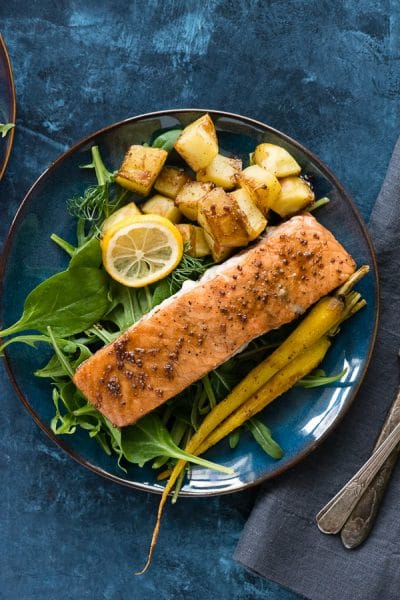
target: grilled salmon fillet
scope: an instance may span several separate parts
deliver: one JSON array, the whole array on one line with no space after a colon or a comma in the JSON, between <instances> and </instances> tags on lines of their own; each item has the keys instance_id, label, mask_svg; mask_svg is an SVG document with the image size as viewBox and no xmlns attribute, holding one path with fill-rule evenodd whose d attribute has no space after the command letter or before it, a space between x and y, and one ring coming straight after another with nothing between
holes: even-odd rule
<instances>
[{"instance_id":1,"label":"grilled salmon fillet","mask_svg":"<svg viewBox=\"0 0 400 600\"><path fill-rule=\"evenodd\" d=\"M270 230L256 245L218 266L212 268L197 282L187 282L179 292L158 306L131 327L114 342L106 346L79 366L74 377L74 382L90 402L116 426L124 426L133 423L227 360L255 338L296 318L319 299L347 280L355 269L355 262L329 231L308 214L297 216Z\"/></svg>"}]
</instances>

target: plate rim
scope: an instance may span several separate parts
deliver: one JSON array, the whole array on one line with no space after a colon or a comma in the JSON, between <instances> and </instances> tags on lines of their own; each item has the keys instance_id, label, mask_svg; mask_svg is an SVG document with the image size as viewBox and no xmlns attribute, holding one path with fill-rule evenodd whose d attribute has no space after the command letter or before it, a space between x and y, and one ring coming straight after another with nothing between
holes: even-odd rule
<instances>
[{"instance_id":1,"label":"plate rim","mask_svg":"<svg viewBox=\"0 0 400 600\"><path fill-rule=\"evenodd\" d=\"M374 314L374 323L367 355L358 381L336 418L319 438L306 446L303 450L285 464L254 480L232 489L205 491L181 491L178 496L196 498L218 496L239 492L273 479L294 467L320 446L339 425L350 408L354 401L368 369L375 345L380 318L380 287L376 254L368 229L355 202L337 177L318 156L285 133L260 121L240 114L214 109L192 108L174 108L144 113L115 122L96 131L81 139L60 155L47 167L28 189L17 210L5 238L0 258L0 297L3 291L5 271L12 241L22 210L29 201L31 195L44 179L48 177L56 166L89 142L99 136L125 125L147 118L193 112L208 113L212 116L221 116L240 120L250 125L260 127L266 131L277 135L294 146L317 164L323 173L331 179L348 204L359 225L372 258L376 310ZM80 465L102 477L129 488L136 489L160 495L164 491L162 486L126 480L105 470L85 459L66 444L60 436L56 436L40 418L29 402L14 376L6 350L3 359L8 377L19 399L40 429L60 448Z\"/></svg>"},{"instance_id":2,"label":"plate rim","mask_svg":"<svg viewBox=\"0 0 400 600\"><path fill-rule=\"evenodd\" d=\"M16 124L16 98L15 85L14 81L12 68L11 63L6 45L3 37L0 32L0 52L3 52L5 58L6 66L8 73L10 86L11 98L11 118L13 123ZM15 132L15 127L13 127L7 135L6 144L6 150L5 157L3 162L0 166L0 180L1 180L5 172L11 153L13 145Z\"/></svg>"}]
</instances>

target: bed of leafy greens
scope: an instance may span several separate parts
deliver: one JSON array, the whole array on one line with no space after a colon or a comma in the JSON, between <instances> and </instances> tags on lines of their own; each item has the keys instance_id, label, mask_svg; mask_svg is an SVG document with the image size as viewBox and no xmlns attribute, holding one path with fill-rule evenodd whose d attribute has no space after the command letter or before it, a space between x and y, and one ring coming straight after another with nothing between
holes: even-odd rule
<instances>
[{"instance_id":1,"label":"bed of leafy greens","mask_svg":"<svg viewBox=\"0 0 400 600\"><path fill-rule=\"evenodd\" d=\"M144 288L127 288L111 279L102 267L99 238L102 222L112 213L129 201L130 192L118 186L114 181L114 174L106 169L97 147L92 147L92 162L82 168L94 169L97 183L87 188L82 195L71 198L67 201L68 210L77 220L75 247L54 233L51 239L65 251L68 262L65 270L52 276L37 286L26 298L22 316L16 323L0 332L1 337L10 336L0 348L2 352L9 344L18 342L34 346L42 342L52 347L54 352L48 363L34 373L37 377L48 378L51 382L54 411L50 429L57 435L73 435L78 428L84 428L108 455L114 454L120 468L126 471L130 462L142 466L149 461L154 469L168 470L178 458L188 458L182 449L207 413L257 364L278 344L284 330L261 337L254 341L242 352L183 391L134 425L119 429L115 427L87 401L71 380L78 365L87 359L103 345L112 342L124 331L157 305L180 289L184 281L198 279L212 264L210 259L193 258L185 252L179 265L167 278ZM280 459L284 452L273 439L270 430L260 420L253 418L245 425L254 438L271 458ZM177 136L177 131L164 133L154 140L152 145L170 150ZM334 381L341 375L327 379L320 371L316 377L308 377L304 385L310 387ZM228 439L232 449L239 443L240 431L234 431ZM211 466L205 459L192 457L191 461L206 466ZM182 477L176 490L182 486ZM33 330L39 333L23 333Z\"/></svg>"}]
</instances>

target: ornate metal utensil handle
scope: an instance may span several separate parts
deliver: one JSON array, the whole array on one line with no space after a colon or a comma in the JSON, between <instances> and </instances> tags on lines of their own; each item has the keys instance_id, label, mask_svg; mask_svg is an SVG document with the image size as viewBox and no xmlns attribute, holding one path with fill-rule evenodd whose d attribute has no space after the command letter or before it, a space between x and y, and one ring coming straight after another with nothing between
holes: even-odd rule
<instances>
[{"instance_id":1,"label":"ornate metal utensil handle","mask_svg":"<svg viewBox=\"0 0 400 600\"><path fill-rule=\"evenodd\" d=\"M400 443L394 450L385 462L369 485L350 515L347 521L340 532L341 539L344 546L349 549L357 548L368 536L372 528L392 473L400 452ZM400 388L390 409L374 448L375 451L388 436L394 428L400 421Z\"/></svg>"},{"instance_id":2,"label":"ornate metal utensil handle","mask_svg":"<svg viewBox=\"0 0 400 600\"><path fill-rule=\"evenodd\" d=\"M349 516L367 487L388 457L400 441L400 423L398 423L391 433L373 454L370 458L350 480L327 504L317 515L316 519L319 528L322 532L330 534L338 533L346 522Z\"/></svg>"}]
</instances>

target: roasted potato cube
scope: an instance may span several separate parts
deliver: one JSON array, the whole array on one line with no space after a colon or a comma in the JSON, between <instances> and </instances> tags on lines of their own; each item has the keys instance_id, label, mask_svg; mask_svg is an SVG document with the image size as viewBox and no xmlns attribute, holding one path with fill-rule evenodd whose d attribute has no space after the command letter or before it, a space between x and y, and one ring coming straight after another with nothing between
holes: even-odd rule
<instances>
[{"instance_id":1,"label":"roasted potato cube","mask_svg":"<svg viewBox=\"0 0 400 600\"><path fill-rule=\"evenodd\" d=\"M211 250L212 257L215 263L219 263L227 259L232 253L234 249L226 246L221 245L218 241L213 238L207 231L203 230L205 238Z\"/></svg>"},{"instance_id":2,"label":"roasted potato cube","mask_svg":"<svg viewBox=\"0 0 400 600\"><path fill-rule=\"evenodd\" d=\"M207 113L186 127L185 127L174 146L175 149L195 172L207 166L218 153L218 140L213 122Z\"/></svg>"},{"instance_id":3,"label":"roasted potato cube","mask_svg":"<svg viewBox=\"0 0 400 600\"><path fill-rule=\"evenodd\" d=\"M200 227L190 224L180 224L176 226L180 232L182 236L183 242L189 246L187 252L190 256L197 257L203 257L210 254L211 250L207 242L205 237L204 230Z\"/></svg>"},{"instance_id":4,"label":"roasted potato cube","mask_svg":"<svg viewBox=\"0 0 400 600\"><path fill-rule=\"evenodd\" d=\"M281 191L279 195L271 204L271 208L282 217L288 216L300 211L303 209L314 200L314 194L309 184L304 180L298 177L287 177L280 180L281 187Z\"/></svg>"},{"instance_id":5,"label":"roasted potato cube","mask_svg":"<svg viewBox=\"0 0 400 600\"><path fill-rule=\"evenodd\" d=\"M262 143L256 147L253 158L255 163L274 174L278 178L301 174L301 168L297 161L292 157L288 151L281 147L270 143Z\"/></svg>"},{"instance_id":6,"label":"roasted potato cube","mask_svg":"<svg viewBox=\"0 0 400 600\"><path fill-rule=\"evenodd\" d=\"M116 182L123 187L145 196L149 193L167 158L168 154L165 150L158 148L147 147L140 145L132 145L127 152L115 178Z\"/></svg>"},{"instance_id":7,"label":"roasted potato cube","mask_svg":"<svg viewBox=\"0 0 400 600\"><path fill-rule=\"evenodd\" d=\"M134 202L130 202L113 213L103 222L102 231L102 236L113 226L124 219L140 215L142 214L139 208Z\"/></svg>"},{"instance_id":8,"label":"roasted potato cube","mask_svg":"<svg viewBox=\"0 0 400 600\"><path fill-rule=\"evenodd\" d=\"M210 192L199 202L198 213L198 222L213 238L223 246L234 247L246 246L249 240L242 213L238 208L234 198L221 188L215 188Z\"/></svg>"},{"instance_id":9,"label":"roasted potato cube","mask_svg":"<svg viewBox=\"0 0 400 600\"><path fill-rule=\"evenodd\" d=\"M258 237L265 228L268 222L261 212L254 203L249 193L245 189L241 188L229 194L235 201L238 211L241 211L242 215L242 219L248 236L248 241L251 241Z\"/></svg>"},{"instance_id":10,"label":"roasted potato cube","mask_svg":"<svg viewBox=\"0 0 400 600\"><path fill-rule=\"evenodd\" d=\"M266 216L270 207L271 201L275 200L279 195L281 187L277 178L270 172L257 165L247 167L236 176L236 179L240 186L247 191L253 201L261 212Z\"/></svg>"},{"instance_id":11,"label":"roasted potato cube","mask_svg":"<svg viewBox=\"0 0 400 600\"><path fill-rule=\"evenodd\" d=\"M160 194L156 194L144 203L141 207L143 213L148 214L157 214L164 217L168 219L173 223L177 223L181 220L182 216L181 212L175 204L174 200Z\"/></svg>"},{"instance_id":12,"label":"roasted potato cube","mask_svg":"<svg viewBox=\"0 0 400 600\"><path fill-rule=\"evenodd\" d=\"M191 220L197 220L198 210L198 203L204 196L214 188L214 184L210 182L197 182L191 181L185 184L176 197L175 202L185 217Z\"/></svg>"},{"instance_id":13,"label":"roasted potato cube","mask_svg":"<svg viewBox=\"0 0 400 600\"><path fill-rule=\"evenodd\" d=\"M255 205L246 191L242 189L237 190L231 193L227 193L221 188L215 188L200 201L199 206L198 219L199 223L205 230L210 235L220 244L227 247L238 247L247 245L250 241L256 238L266 226L266 219Z\"/></svg>"},{"instance_id":14,"label":"roasted potato cube","mask_svg":"<svg viewBox=\"0 0 400 600\"><path fill-rule=\"evenodd\" d=\"M181 189L192 178L184 170L176 167L168 166L164 166L155 182L154 187L156 191L165 196L175 199L178 193Z\"/></svg>"},{"instance_id":15,"label":"roasted potato cube","mask_svg":"<svg viewBox=\"0 0 400 600\"><path fill-rule=\"evenodd\" d=\"M224 189L229 190L234 188L236 183L235 177L240 171L242 167L242 163L241 159L226 157L218 153L205 169L201 169L197 172L196 179L203 182L208 181L212 182L217 186L223 187Z\"/></svg>"}]
</instances>

